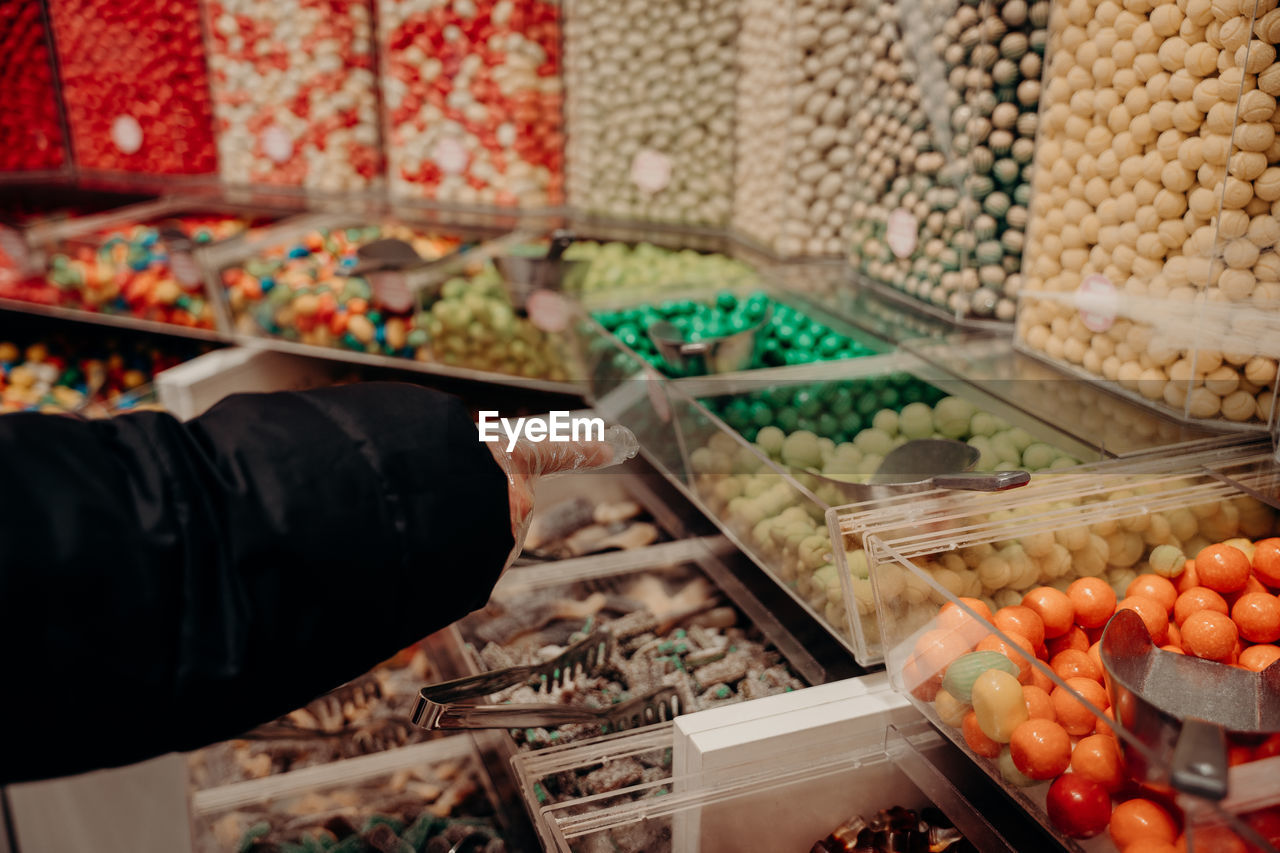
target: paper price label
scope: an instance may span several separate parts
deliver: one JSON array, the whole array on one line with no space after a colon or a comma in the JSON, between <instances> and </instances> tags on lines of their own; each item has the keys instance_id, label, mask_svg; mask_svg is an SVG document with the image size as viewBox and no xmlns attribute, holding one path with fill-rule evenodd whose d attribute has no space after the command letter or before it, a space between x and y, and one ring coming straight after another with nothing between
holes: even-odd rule
<instances>
[{"instance_id":1,"label":"paper price label","mask_svg":"<svg viewBox=\"0 0 1280 853\"><path fill-rule=\"evenodd\" d=\"M406 313L414 307L414 293L406 274L398 271L380 271L367 276L371 288L374 301L391 313Z\"/></svg>"},{"instance_id":2,"label":"paper price label","mask_svg":"<svg viewBox=\"0 0 1280 853\"><path fill-rule=\"evenodd\" d=\"M202 279L199 267L191 253L186 251L170 252L169 265L174 277L183 288L190 291L198 290L202 283Z\"/></svg>"},{"instance_id":3,"label":"paper price label","mask_svg":"<svg viewBox=\"0 0 1280 853\"><path fill-rule=\"evenodd\" d=\"M294 151L294 143L288 132L278 125L272 125L262 132L260 140L264 152L269 159L278 164L286 163L292 156Z\"/></svg>"},{"instance_id":4,"label":"paper price label","mask_svg":"<svg viewBox=\"0 0 1280 853\"><path fill-rule=\"evenodd\" d=\"M909 258L914 252L918 243L918 224L911 212L904 208L897 208L890 213L887 223L887 242L894 255L901 259Z\"/></svg>"},{"instance_id":5,"label":"paper price label","mask_svg":"<svg viewBox=\"0 0 1280 853\"><path fill-rule=\"evenodd\" d=\"M637 153L632 163L630 174L633 184L642 191L648 193L657 193L669 185L672 174L672 159L665 154L649 149L643 149Z\"/></svg>"},{"instance_id":6,"label":"paper price label","mask_svg":"<svg viewBox=\"0 0 1280 853\"><path fill-rule=\"evenodd\" d=\"M531 322L540 330L554 334L562 332L569 327L570 309L568 302L557 292L541 289L531 292L526 301L526 311Z\"/></svg>"},{"instance_id":7,"label":"paper price label","mask_svg":"<svg viewBox=\"0 0 1280 853\"><path fill-rule=\"evenodd\" d=\"M130 156L141 149L143 142L143 131L137 120L128 115L120 115L113 121L110 132L112 142L120 152Z\"/></svg>"},{"instance_id":8,"label":"paper price label","mask_svg":"<svg viewBox=\"0 0 1280 853\"><path fill-rule=\"evenodd\" d=\"M1118 299L1114 285L1106 276L1097 273L1086 276L1075 291L1074 302L1083 325L1091 331L1100 333L1109 330L1114 323L1118 309Z\"/></svg>"},{"instance_id":9,"label":"paper price label","mask_svg":"<svg viewBox=\"0 0 1280 853\"><path fill-rule=\"evenodd\" d=\"M438 142L434 149L433 155L437 165L443 173L450 175L460 174L465 170L468 160L467 152L461 142L452 137L446 137Z\"/></svg>"}]
</instances>

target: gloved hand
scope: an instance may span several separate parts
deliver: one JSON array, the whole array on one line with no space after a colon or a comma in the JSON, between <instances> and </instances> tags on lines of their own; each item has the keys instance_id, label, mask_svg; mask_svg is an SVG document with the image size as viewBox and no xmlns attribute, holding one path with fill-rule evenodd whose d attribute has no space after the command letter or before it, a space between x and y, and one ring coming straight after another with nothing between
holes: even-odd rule
<instances>
[{"instance_id":1,"label":"gloved hand","mask_svg":"<svg viewBox=\"0 0 1280 853\"><path fill-rule=\"evenodd\" d=\"M533 442L521 437L509 453L504 442L490 442L489 447L499 465L507 476L510 512L514 545L503 571L512 564L521 551L532 518L534 486L539 479L571 471L597 470L614 466L634 457L639 449L638 441L630 430L621 426L611 426L604 431L604 441Z\"/></svg>"}]
</instances>

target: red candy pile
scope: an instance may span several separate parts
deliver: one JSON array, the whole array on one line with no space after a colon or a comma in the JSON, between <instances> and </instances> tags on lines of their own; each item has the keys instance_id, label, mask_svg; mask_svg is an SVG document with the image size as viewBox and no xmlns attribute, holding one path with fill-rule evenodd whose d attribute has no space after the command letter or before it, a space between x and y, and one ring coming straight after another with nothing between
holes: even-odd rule
<instances>
[{"instance_id":1,"label":"red candy pile","mask_svg":"<svg viewBox=\"0 0 1280 853\"><path fill-rule=\"evenodd\" d=\"M4 109L0 111L0 171L35 170L58 168L65 160L64 144L53 80L52 65L39 0L0 0L0 64L0 85L4 93Z\"/></svg>"},{"instance_id":2,"label":"red candy pile","mask_svg":"<svg viewBox=\"0 0 1280 853\"><path fill-rule=\"evenodd\" d=\"M84 168L156 174L205 174L216 170L209 91L198 3L155 0L49 0L69 122L77 162Z\"/></svg>"}]
</instances>

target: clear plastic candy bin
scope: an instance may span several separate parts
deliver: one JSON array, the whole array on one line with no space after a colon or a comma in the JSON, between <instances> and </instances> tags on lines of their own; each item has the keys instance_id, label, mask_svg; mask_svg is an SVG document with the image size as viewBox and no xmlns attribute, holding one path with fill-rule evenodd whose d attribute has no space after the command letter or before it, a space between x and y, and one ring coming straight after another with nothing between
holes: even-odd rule
<instances>
[{"instance_id":1,"label":"clear plastic candy bin","mask_svg":"<svg viewBox=\"0 0 1280 853\"><path fill-rule=\"evenodd\" d=\"M1106 790L1127 780L1121 765L1107 758L1111 735L1156 768L1167 768L1172 760L1114 721L1100 661L1087 651L1097 640L1111 590L1122 608L1136 610L1160 643L1179 643L1190 653L1199 647L1171 621L1162 596L1194 581L1218 584L1209 574L1198 580L1186 576L1186 558L1225 541L1244 548L1277 532L1277 512L1222 477L1226 467L1207 468L1194 463L1182 470L1175 464L1107 474L1100 465L1086 475L1068 473L1041 490L1029 486L1023 500L977 510L948 498L926 503L897 531L867 533L867 553L890 678L934 724L962 748L1068 849L1116 850L1107 836L1083 842L1070 822L1055 821L1050 782L1069 766L1098 788L1081 796L1100 796L1106 818L1112 809ZM1246 807L1229 797L1222 808L1179 800L1188 814L1203 813L1182 827L1194 842L1224 831L1198 825L1227 819L1227 813L1269 807L1280 792L1269 782ZM1030 708L1056 727L1047 737L1060 739L1064 748L1034 765L1011 739ZM1047 587L1059 590L1090 588L1104 604L1099 612L1068 609L1050 616L1054 592L1027 593ZM1157 800L1182 824L1169 789L1154 781L1143 792L1124 787L1115 795L1118 803L1139 794ZM1033 641L1035 620L1017 621L1028 613L1047 615L1040 622L1047 639ZM1008 661L1001 673L984 670L991 657ZM1235 760L1259 759L1271 753L1250 748ZM1018 688L992 703L992 695L1006 687ZM1001 703L1016 692L1017 706Z\"/></svg>"},{"instance_id":2,"label":"clear plastic candy bin","mask_svg":"<svg viewBox=\"0 0 1280 853\"><path fill-rule=\"evenodd\" d=\"M733 851L750 849L805 850L857 815L872 818L877 811L897 806L914 810L936 809L979 849L997 851L1017 849L962 794L963 781L973 776L975 770L924 722L824 745L821 755L801 750L768 767L750 764L689 776L664 776L541 808L535 817L546 849L560 851ZM525 784L545 785L537 779L585 778L621 763L660 756L664 739L670 750L670 732L656 726L622 738L604 739L576 750L518 757L515 770Z\"/></svg>"},{"instance_id":3,"label":"clear plastic candy bin","mask_svg":"<svg viewBox=\"0 0 1280 853\"><path fill-rule=\"evenodd\" d=\"M1032 208L1017 326L1018 345L1080 376L1189 420L1256 428L1273 420L1280 325L1280 229L1275 206L1280 199L1280 144L1276 143L1280 16L1268 2L1203 3L1171 7L1142 5L1138 12L1108 0L1056 5L1051 19Z\"/></svg>"},{"instance_id":4,"label":"clear plastic candy bin","mask_svg":"<svg viewBox=\"0 0 1280 853\"><path fill-rule=\"evenodd\" d=\"M1036 472L1057 470L1100 458L1100 451L903 352L819 366L772 379L680 380L670 385L682 442L689 456L682 474L694 498L740 546L866 666L880 662L875 642L855 642L846 608L867 614L872 599L850 600L841 576L849 569L866 578L856 545L827 524L828 510L867 498L857 488L833 480L871 474L888 450L912 437L948 436L967 441L980 452L977 469L991 471L1025 467ZM816 470L833 479L817 479Z\"/></svg>"}]
</instances>

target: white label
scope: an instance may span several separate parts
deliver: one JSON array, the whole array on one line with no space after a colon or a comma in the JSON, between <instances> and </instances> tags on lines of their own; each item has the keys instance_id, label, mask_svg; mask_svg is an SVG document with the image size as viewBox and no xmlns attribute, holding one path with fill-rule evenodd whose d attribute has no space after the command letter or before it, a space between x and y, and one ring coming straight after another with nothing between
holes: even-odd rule
<instances>
[{"instance_id":1,"label":"white label","mask_svg":"<svg viewBox=\"0 0 1280 853\"><path fill-rule=\"evenodd\" d=\"M198 290L202 283L200 270L191 253L183 251L169 253L169 267L176 280L186 289L190 291Z\"/></svg>"},{"instance_id":2,"label":"white label","mask_svg":"<svg viewBox=\"0 0 1280 853\"><path fill-rule=\"evenodd\" d=\"M1109 330L1114 323L1117 312L1118 302L1115 287L1106 276L1097 273L1086 276L1077 289L1074 296L1074 302L1083 325L1091 331L1100 333Z\"/></svg>"},{"instance_id":3,"label":"white label","mask_svg":"<svg viewBox=\"0 0 1280 853\"><path fill-rule=\"evenodd\" d=\"M434 151L434 160L442 172L448 175L457 175L462 173L466 168L468 157L466 150L460 141L452 137L447 137L440 140L436 145Z\"/></svg>"},{"instance_id":4,"label":"white label","mask_svg":"<svg viewBox=\"0 0 1280 853\"><path fill-rule=\"evenodd\" d=\"M410 311L414 304L414 294L404 273L395 271L380 271L367 276L371 288L374 301L392 313L404 313Z\"/></svg>"},{"instance_id":5,"label":"white label","mask_svg":"<svg viewBox=\"0 0 1280 853\"><path fill-rule=\"evenodd\" d=\"M570 310L568 302L559 294L551 290L539 289L530 293L526 301L526 311L531 322L540 330L553 334L562 332L569 326Z\"/></svg>"},{"instance_id":6,"label":"white label","mask_svg":"<svg viewBox=\"0 0 1280 853\"><path fill-rule=\"evenodd\" d=\"M0 251L9 258L13 270L21 274L25 275L29 267L30 259L30 254L28 246L22 235L17 231L5 226L0 226Z\"/></svg>"},{"instance_id":7,"label":"white label","mask_svg":"<svg viewBox=\"0 0 1280 853\"><path fill-rule=\"evenodd\" d=\"M272 125L262 132L261 142L264 152L269 159L278 164L282 164L286 162L292 157L294 149L293 140L285 129L277 125Z\"/></svg>"},{"instance_id":8,"label":"white label","mask_svg":"<svg viewBox=\"0 0 1280 853\"><path fill-rule=\"evenodd\" d=\"M143 134L141 126L131 115L121 115L113 121L110 133L112 141L119 151L127 155L136 153L142 147L143 139Z\"/></svg>"},{"instance_id":9,"label":"white label","mask_svg":"<svg viewBox=\"0 0 1280 853\"><path fill-rule=\"evenodd\" d=\"M890 213L887 223L887 242L894 255L900 259L909 258L915 251L918 241L918 224L911 212L904 208L897 208Z\"/></svg>"},{"instance_id":10,"label":"white label","mask_svg":"<svg viewBox=\"0 0 1280 853\"><path fill-rule=\"evenodd\" d=\"M672 163L669 156L650 149L643 149L636 154L631 167L630 176L634 185L644 192L649 193L656 193L667 187L670 182L672 173Z\"/></svg>"}]
</instances>

